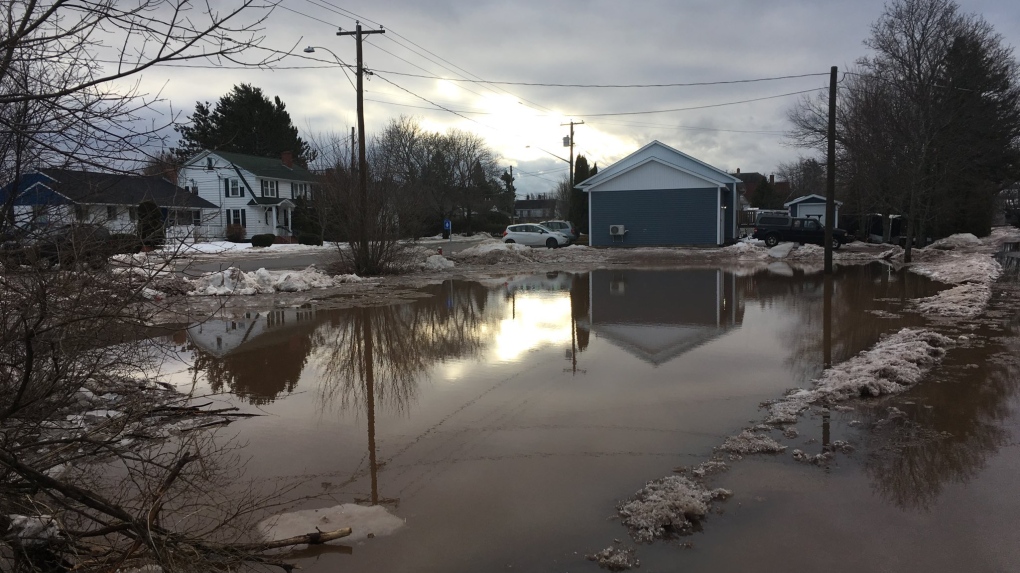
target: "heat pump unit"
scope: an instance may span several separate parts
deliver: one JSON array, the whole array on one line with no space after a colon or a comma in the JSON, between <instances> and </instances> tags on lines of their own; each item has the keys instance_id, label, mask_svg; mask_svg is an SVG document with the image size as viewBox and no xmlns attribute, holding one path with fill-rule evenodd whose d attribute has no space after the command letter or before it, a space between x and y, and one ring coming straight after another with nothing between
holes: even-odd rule
<instances>
[{"instance_id":1,"label":"heat pump unit","mask_svg":"<svg viewBox=\"0 0 1020 573\"><path fill-rule=\"evenodd\" d=\"M610 225L610 235L615 236L622 236L626 233L624 225Z\"/></svg>"}]
</instances>

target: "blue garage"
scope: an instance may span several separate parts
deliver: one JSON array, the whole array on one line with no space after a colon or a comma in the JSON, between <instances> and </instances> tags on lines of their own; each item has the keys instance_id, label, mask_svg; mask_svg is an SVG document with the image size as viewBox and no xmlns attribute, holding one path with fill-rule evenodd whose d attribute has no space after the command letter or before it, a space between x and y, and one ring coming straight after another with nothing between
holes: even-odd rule
<instances>
[{"instance_id":1,"label":"blue garage","mask_svg":"<svg viewBox=\"0 0 1020 573\"><path fill-rule=\"evenodd\" d=\"M698 160L658 141L654 141L576 186L589 194L589 243L593 246L716 246L735 241L737 237L737 186L740 180L719 169Z\"/></svg>"}]
</instances>

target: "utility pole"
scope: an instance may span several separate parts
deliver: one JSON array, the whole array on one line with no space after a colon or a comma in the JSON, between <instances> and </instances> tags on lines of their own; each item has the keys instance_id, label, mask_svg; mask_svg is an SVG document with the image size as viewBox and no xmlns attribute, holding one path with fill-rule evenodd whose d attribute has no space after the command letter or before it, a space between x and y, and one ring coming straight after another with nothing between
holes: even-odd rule
<instances>
[{"instance_id":1,"label":"utility pole","mask_svg":"<svg viewBox=\"0 0 1020 573\"><path fill-rule=\"evenodd\" d=\"M569 182L571 190L573 190L574 184L574 157L573 153L574 143L574 125L583 125L585 121L576 122L572 120L567 124L561 124L561 126L570 125L570 130L569 139L565 138L564 142L564 146L570 148L570 160L569 158L570 169Z\"/></svg>"},{"instance_id":2,"label":"utility pole","mask_svg":"<svg viewBox=\"0 0 1020 573\"><path fill-rule=\"evenodd\" d=\"M363 77L364 73L362 44L364 35L385 33L384 29L374 30L363 30L358 20L355 30L346 32L341 29L337 31L338 36L352 35L356 38L357 71L357 87L358 152L359 156L358 163L359 187L360 202L359 241L361 252L358 258L367 256L368 250L367 223L367 208L368 204L367 183L367 166L365 144L365 131L363 93Z\"/></svg>"},{"instance_id":3,"label":"utility pole","mask_svg":"<svg viewBox=\"0 0 1020 573\"><path fill-rule=\"evenodd\" d=\"M355 154L356 142L356 132L354 127L352 127L351 130L350 146L351 154L350 161L351 159L351 172L352 176L356 171L357 167L356 163L357 159L357 155Z\"/></svg>"},{"instance_id":4,"label":"utility pole","mask_svg":"<svg viewBox=\"0 0 1020 573\"><path fill-rule=\"evenodd\" d=\"M830 72L829 107L827 138L827 177L824 238L824 273L830 276L833 272L832 253L833 232L835 215L835 142L836 114L837 66L832 66Z\"/></svg>"}]
</instances>

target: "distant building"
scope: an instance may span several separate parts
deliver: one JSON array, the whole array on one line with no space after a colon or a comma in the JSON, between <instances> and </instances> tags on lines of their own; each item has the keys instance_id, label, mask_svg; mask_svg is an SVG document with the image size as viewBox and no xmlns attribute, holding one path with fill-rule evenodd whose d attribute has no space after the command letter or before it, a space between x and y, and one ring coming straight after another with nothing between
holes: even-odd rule
<instances>
[{"instance_id":1,"label":"distant building","mask_svg":"<svg viewBox=\"0 0 1020 573\"><path fill-rule=\"evenodd\" d=\"M555 218L557 200L548 198L544 195L539 196L539 198L533 198L529 195L526 199L520 199L516 200L514 205L515 217L516 222L539 222Z\"/></svg>"},{"instance_id":2,"label":"distant building","mask_svg":"<svg viewBox=\"0 0 1020 573\"><path fill-rule=\"evenodd\" d=\"M592 246L635 246L680 245L715 246L735 241L738 235L737 214L739 203L736 189L741 180L658 141L653 141L576 186L587 193L589 198L589 241Z\"/></svg>"}]
</instances>

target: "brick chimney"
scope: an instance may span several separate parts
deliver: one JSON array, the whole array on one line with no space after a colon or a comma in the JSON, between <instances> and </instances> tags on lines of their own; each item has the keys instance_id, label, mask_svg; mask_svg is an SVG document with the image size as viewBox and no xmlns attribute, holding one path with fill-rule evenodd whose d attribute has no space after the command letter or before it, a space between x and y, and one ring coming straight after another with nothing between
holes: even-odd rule
<instances>
[{"instance_id":1,"label":"brick chimney","mask_svg":"<svg viewBox=\"0 0 1020 573\"><path fill-rule=\"evenodd\" d=\"M774 180L774 174L770 174L769 179L769 183L774 185L775 181Z\"/></svg>"},{"instance_id":2,"label":"brick chimney","mask_svg":"<svg viewBox=\"0 0 1020 573\"><path fill-rule=\"evenodd\" d=\"M291 151L283 151L281 155L281 160L284 166L291 168L293 167L293 155Z\"/></svg>"},{"instance_id":3,"label":"brick chimney","mask_svg":"<svg viewBox=\"0 0 1020 573\"><path fill-rule=\"evenodd\" d=\"M736 170L736 174L740 174L741 172L740 168L738 167Z\"/></svg>"}]
</instances>

